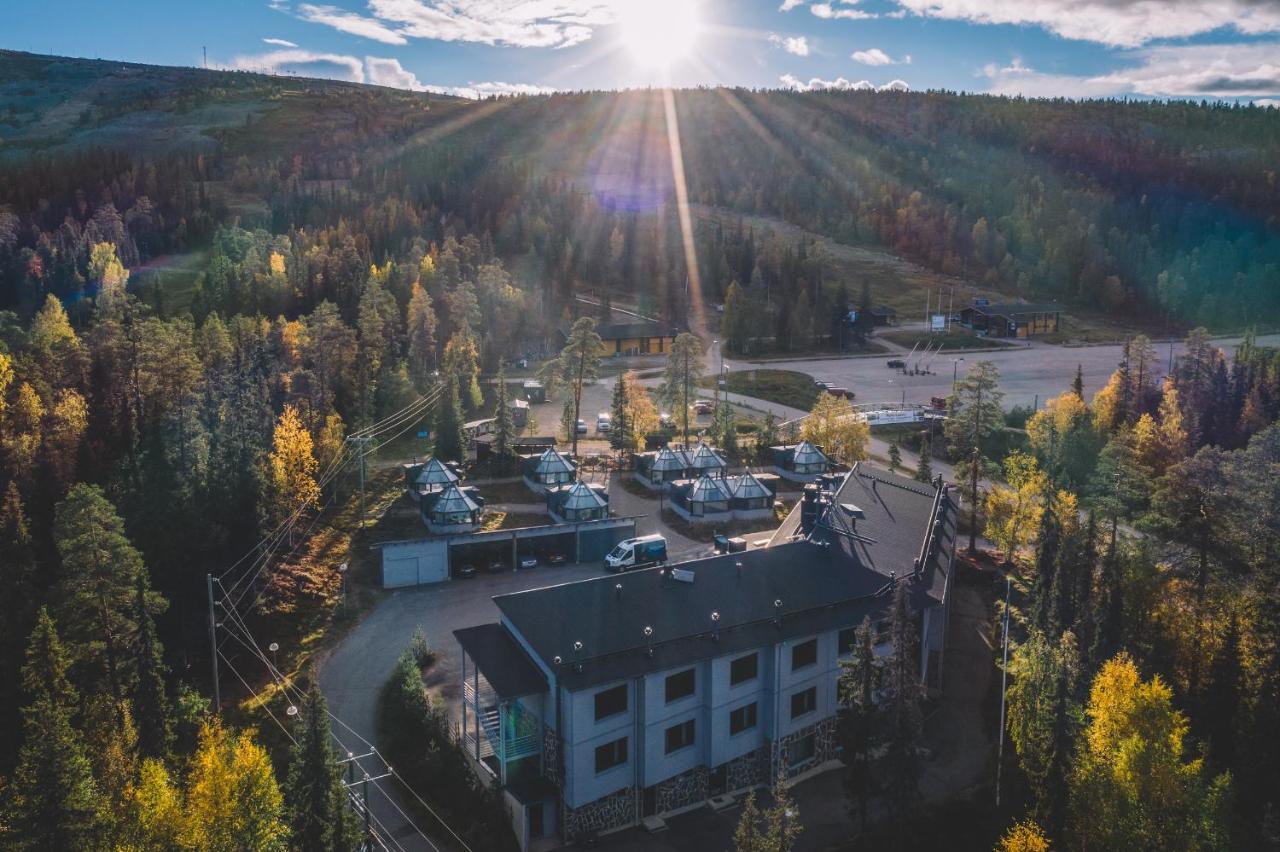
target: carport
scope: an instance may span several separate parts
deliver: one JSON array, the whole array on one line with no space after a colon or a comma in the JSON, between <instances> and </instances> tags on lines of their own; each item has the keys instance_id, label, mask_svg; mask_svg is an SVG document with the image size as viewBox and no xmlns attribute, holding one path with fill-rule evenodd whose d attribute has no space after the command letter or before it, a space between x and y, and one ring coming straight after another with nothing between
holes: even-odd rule
<instances>
[{"instance_id":1,"label":"carport","mask_svg":"<svg viewBox=\"0 0 1280 852\"><path fill-rule=\"evenodd\" d=\"M635 537L637 518L628 517L436 537L409 541L389 542L382 545L383 588L394 588L441 582L451 577L461 566L469 564L482 571L495 563L501 563L506 570L514 567L521 556L536 555L542 563L553 553L564 554L567 564L600 561L619 541Z\"/></svg>"}]
</instances>

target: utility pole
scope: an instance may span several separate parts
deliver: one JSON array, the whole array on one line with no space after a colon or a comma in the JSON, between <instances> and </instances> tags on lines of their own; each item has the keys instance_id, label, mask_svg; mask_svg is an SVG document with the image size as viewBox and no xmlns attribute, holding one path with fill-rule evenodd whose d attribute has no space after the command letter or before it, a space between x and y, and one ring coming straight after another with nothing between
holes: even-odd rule
<instances>
[{"instance_id":1,"label":"utility pole","mask_svg":"<svg viewBox=\"0 0 1280 852\"><path fill-rule=\"evenodd\" d=\"M211 653L213 701L213 711L215 715L220 714L220 695L218 661L218 653L216 631L217 624L214 606L213 587L214 580L211 574L207 574L208 613L209 625L209 634Z\"/></svg>"},{"instance_id":2,"label":"utility pole","mask_svg":"<svg viewBox=\"0 0 1280 852\"><path fill-rule=\"evenodd\" d=\"M1008 642L1011 590L1011 576L1006 574L1006 602L1004 614L1003 637L1003 659L999 741L996 784L995 793L995 803L998 809L1000 803L1001 776L1003 757L1003 748L1005 729L1006 699L1007 672L1008 666Z\"/></svg>"},{"instance_id":3,"label":"utility pole","mask_svg":"<svg viewBox=\"0 0 1280 852\"><path fill-rule=\"evenodd\" d=\"M369 435L349 436L346 440L358 444L359 468L360 506L360 513L359 518L362 526L365 519L365 458L368 443L373 440L373 436Z\"/></svg>"}]
</instances>

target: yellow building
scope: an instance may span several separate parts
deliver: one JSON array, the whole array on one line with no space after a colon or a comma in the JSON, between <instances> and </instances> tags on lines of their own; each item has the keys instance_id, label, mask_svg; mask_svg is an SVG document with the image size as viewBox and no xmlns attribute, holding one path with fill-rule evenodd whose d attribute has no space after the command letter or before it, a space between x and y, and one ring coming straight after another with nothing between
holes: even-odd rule
<instances>
[{"instance_id":1,"label":"yellow building","mask_svg":"<svg viewBox=\"0 0 1280 852\"><path fill-rule=\"evenodd\" d=\"M596 330L605 344L605 355L614 356L656 355L668 353L675 338L679 333L678 329L668 324L645 321L638 321L629 323L610 323L600 324Z\"/></svg>"}]
</instances>

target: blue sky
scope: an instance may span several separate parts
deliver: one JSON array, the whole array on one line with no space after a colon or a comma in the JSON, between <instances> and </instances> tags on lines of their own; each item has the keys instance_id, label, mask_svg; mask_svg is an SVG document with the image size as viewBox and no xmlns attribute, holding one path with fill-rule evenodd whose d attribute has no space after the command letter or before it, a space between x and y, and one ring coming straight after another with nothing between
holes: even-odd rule
<instances>
[{"instance_id":1,"label":"blue sky","mask_svg":"<svg viewBox=\"0 0 1280 852\"><path fill-rule=\"evenodd\" d=\"M330 77L476 96L494 92L621 87L655 84L772 87L907 87L1074 97L1107 96L1230 98L1280 105L1280 0L753 0L217 0L60 0L55 4L15 4L8 9L0 46L37 52L180 65L200 65L204 46L211 65Z\"/></svg>"}]
</instances>

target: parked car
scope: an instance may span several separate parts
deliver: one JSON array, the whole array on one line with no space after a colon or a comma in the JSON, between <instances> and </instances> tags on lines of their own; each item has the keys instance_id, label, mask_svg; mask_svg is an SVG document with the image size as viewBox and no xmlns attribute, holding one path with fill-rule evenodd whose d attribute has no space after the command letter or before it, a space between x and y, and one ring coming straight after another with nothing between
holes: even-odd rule
<instances>
[{"instance_id":1,"label":"parked car","mask_svg":"<svg viewBox=\"0 0 1280 852\"><path fill-rule=\"evenodd\" d=\"M815 380L815 386L823 390L829 391L834 387L833 383L827 381L819 380Z\"/></svg>"},{"instance_id":2,"label":"parked car","mask_svg":"<svg viewBox=\"0 0 1280 852\"><path fill-rule=\"evenodd\" d=\"M501 560L494 560L489 563L487 569L489 573L495 574L504 572L508 570L508 566L506 562Z\"/></svg>"},{"instance_id":3,"label":"parked car","mask_svg":"<svg viewBox=\"0 0 1280 852\"><path fill-rule=\"evenodd\" d=\"M934 409L945 410L947 407L947 398L935 396L931 398L931 404Z\"/></svg>"},{"instance_id":4,"label":"parked car","mask_svg":"<svg viewBox=\"0 0 1280 852\"><path fill-rule=\"evenodd\" d=\"M892 359L887 361L887 367L894 369L901 369L905 367L905 361L901 359Z\"/></svg>"},{"instance_id":5,"label":"parked car","mask_svg":"<svg viewBox=\"0 0 1280 852\"><path fill-rule=\"evenodd\" d=\"M531 554L530 554L519 557L519 568L524 569L532 569L537 567L539 563L538 557Z\"/></svg>"},{"instance_id":6,"label":"parked car","mask_svg":"<svg viewBox=\"0 0 1280 852\"><path fill-rule=\"evenodd\" d=\"M608 433L611 428L611 414L608 412L599 412L597 419L597 431L601 433Z\"/></svg>"},{"instance_id":7,"label":"parked car","mask_svg":"<svg viewBox=\"0 0 1280 852\"><path fill-rule=\"evenodd\" d=\"M466 564L459 567L456 572L456 577L460 579L471 579L477 577L477 571L474 565Z\"/></svg>"},{"instance_id":8,"label":"parked car","mask_svg":"<svg viewBox=\"0 0 1280 852\"><path fill-rule=\"evenodd\" d=\"M674 427L674 419L670 413L666 412L661 412L659 416L659 422L661 427Z\"/></svg>"},{"instance_id":9,"label":"parked car","mask_svg":"<svg viewBox=\"0 0 1280 852\"><path fill-rule=\"evenodd\" d=\"M547 557L547 563L550 565L561 565L567 563L567 556L562 552L552 552Z\"/></svg>"},{"instance_id":10,"label":"parked car","mask_svg":"<svg viewBox=\"0 0 1280 852\"><path fill-rule=\"evenodd\" d=\"M586 435L588 432L587 426L584 420L578 419L576 423L576 433L579 435Z\"/></svg>"},{"instance_id":11,"label":"parked car","mask_svg":"<svg viewBox=\"0 0 1280 852\"><path fill-rule=\"evenodd\" d=\"M696 414L701 415L708 415L712 414L714 410L714 406L712 400L699 399L695 401L693 406Z\"/></svg>"}]
</instances>

